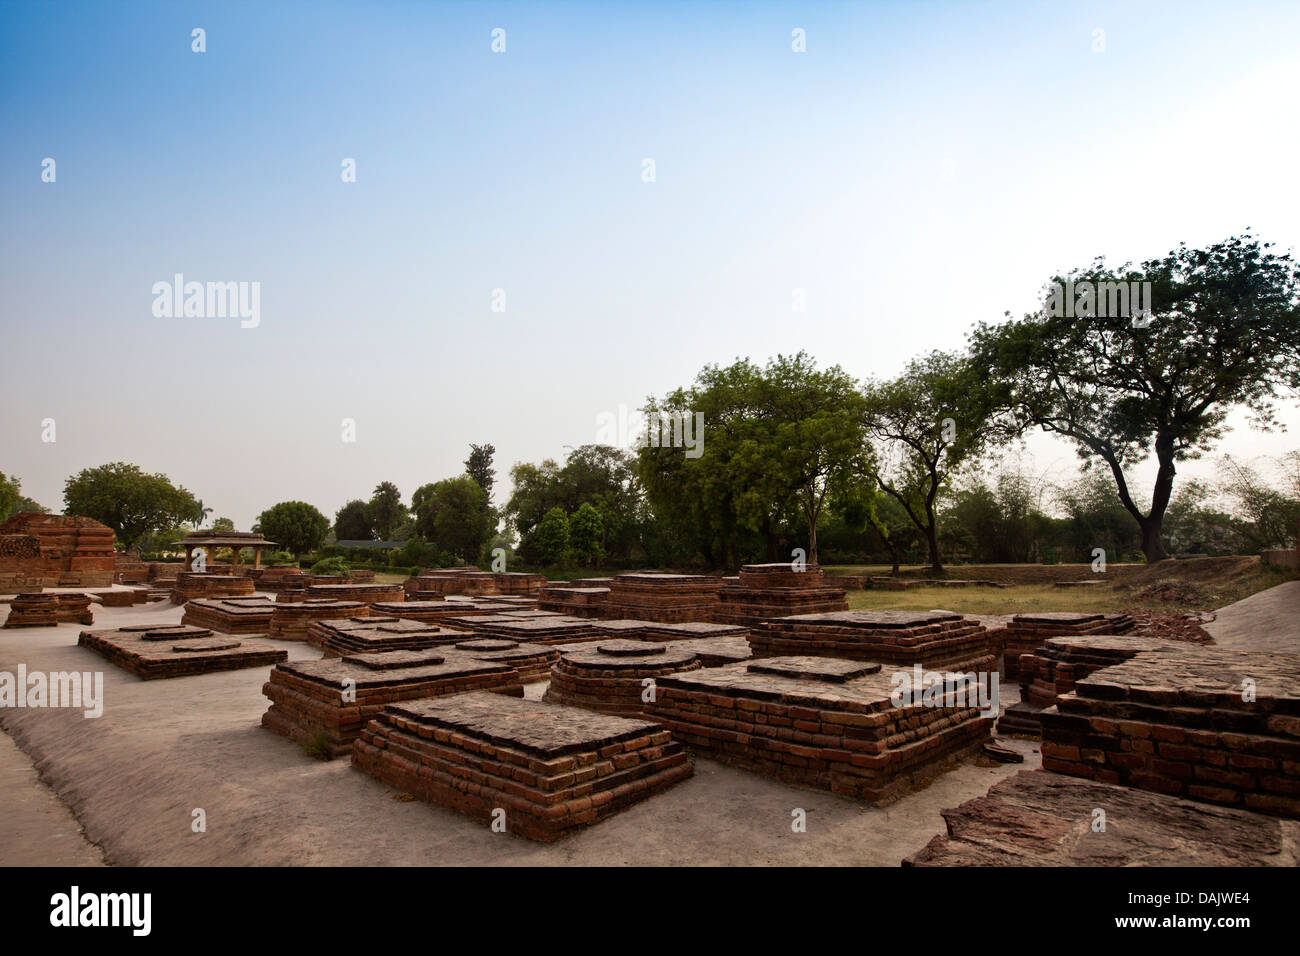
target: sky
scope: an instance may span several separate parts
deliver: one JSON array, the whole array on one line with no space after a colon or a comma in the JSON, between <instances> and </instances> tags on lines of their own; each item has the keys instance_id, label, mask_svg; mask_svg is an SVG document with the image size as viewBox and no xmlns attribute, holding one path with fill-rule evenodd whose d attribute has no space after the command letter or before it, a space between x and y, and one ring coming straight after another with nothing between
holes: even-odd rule
<instances>
[{"instance_id":1,"label":"sky","mask_svg":"<svg viewBox=\"0 0 1300 956\"><path fill-rule=\"evenodd\" d=\"M461 473L470 442L495 444L501 504L511 463L555 458L597 438L599 417L689 383L703 366L805 351L862 379L889 377L927 350L960 348L973 324L1033 310L1048 277L1094 260L1138 261L1246 231L1293 252L1300 243L1296 93L1300 86L1300 3L1183 3L1167 3L29 3L0 3L0 472L21 478L24 494L60 511L64 479L81 469L121 459L169 475L243 530L277 500L306 499L329 515L389 479L408 497L417 486ZM259 284L258 318L158 315L156 284L183 281ZM1288 434L1251 433L1242 416L1219 450L1248 459L1297 448L1300 413L1294 398L1282 405ZM1028 443L1036 469L1067 479L1077 463L1071 447L1037 435Z\"/></svg>"}]
</instances>

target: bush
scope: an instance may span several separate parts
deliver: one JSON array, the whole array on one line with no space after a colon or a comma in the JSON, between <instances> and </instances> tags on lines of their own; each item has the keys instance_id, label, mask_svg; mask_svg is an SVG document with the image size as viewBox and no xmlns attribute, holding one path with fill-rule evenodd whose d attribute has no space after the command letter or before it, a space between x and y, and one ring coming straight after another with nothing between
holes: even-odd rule
<instances>
[{"instance_id":1,"label":"bush","mask_svg":"<svg viewBox=\"0 0 1300 956\"><path fill-rule=\"evenodd\" d=\"M327 575L337 575L350 576L350 566L344 558L335 556L323 559L312 565L311 570L312 574Z\"/></svg>"}]
</instances>

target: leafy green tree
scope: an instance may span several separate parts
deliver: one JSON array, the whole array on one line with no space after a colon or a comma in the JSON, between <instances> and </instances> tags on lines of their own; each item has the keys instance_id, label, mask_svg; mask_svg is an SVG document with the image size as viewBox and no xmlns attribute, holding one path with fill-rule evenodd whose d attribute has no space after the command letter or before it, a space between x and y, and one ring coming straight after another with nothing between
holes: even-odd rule
<instances>
[{"instance_id":1,"label":"leafy green tree","mask_svg":"<svg viewBox=\"0 0 1300 956\"><path fill-rule=\"evenodd\" d=\"M65 511L69 514L93 518L113 529L118 540L124 547L131 548L147 533L175 527L183 522L198 520L201 504L185 487L174 486L164 474L146 474L136 465L119 462L86 469L66 479L64 493Z\"/></svg>"},{"instance_id":2,"label":"leafy green tree","mask_svg":"<svg viewBox=\"0 0 1300 956\"><path fill-rule=\"evenodd\" d=\"M537 528L536 537L536 545L539 558L542 564L553 565L561 563L567 555L569 547L569 521L562 509L557 507L549 510L543 517Z\"/></svg>"},{"instance_id":3,"label":"leafy green tree","mask_svg":"<svg viewBox=\"0 0 1300 956\"><path fill-rule=\"evenodd\" d=\"M1051 309L997 326L979 324L971 339L976 366L988 370L1002 392L1001 401L1019 428L1039 427L1074 441L1080 457L1108 468L1123 507L1139 528L1144 555L1153 562L1167 557L1160 533L1179 462L1203 455L1222 437L1231 411L1247 408L1256 426L1265 431L1275 426L1275 399L1300 387L1300 269L1289 255L1278 255L1248 233L1199 250L1182 245L1163 258L1109 270L1100 258L1089 268L1056 277L1050 287L1095 291L1091 298L1081 292L1075 310ZM1117 299L1118 283L1151 282L1149 315L1125 316L1123 308L1097 308L1099 301ZM1132 470L1154 454L1158 466L1147 510L1138 505L1132 489Z\"/></svg>"},{"instance_id":4,"label":"leafy green tree","mask_svg":"<svg viewBox=\"0 0 1300 956\"><path fill-rule=\"evenodd\" d=\"M441 550L448 552L468 563L478 560L485 543L493 533L494 523L487 502L487 495L477 481L467 474L423 486L412 496L416 509L416 532Z\"/></svg>"},{"instance_id":5,"label":"leafy green tree","mask_svg":"<svg viewBox=\"0 0 1300 956\"><path fill-rule=\"evenodd\" d=\"M604 533L603 522L600 511L589 502L583 504L569 520L568 543L576 559L585 564L598 566L603 556L602 538Z\"/></svg>"},{"instance_id":6,"label":"leafy green tree","mask_svg":"<svg viewBox=\"0 0 1300 956\"><path fill-rule=\"evenodd\" d=\"M982 376L970 361L956 355L936 351L910 362L900 376L888 382L870 384L864 389L866 430L875 441L878 458L875 474L879 487L900 505L926 543L932 569L942 571L938 519L938 500L958 467L981 451L991 434L991 407Z\"/></svg>"},{"instance_id":7,"label":"leafy green tree","mask_svg":"<svg viewBox=\"0 0 1300 956\"><path fill-rule=\"evenodd\" d=\"M471 452L464 464L466 472L477 482L484 491L490 504L495 478L495 472L493 466L493 459L495 452L495 447L491 444L480 445L471 444Z\"/></svg>"},{"instance_id":8,"label":"leafy green tree","mask_svg":"<svg viewBox=\"0 0 1300 956\"><path fill-rule=\"evenodd\" d=\"M400 492L394 483L385 481L376 487L367 508L367 513L375 535L380 540L391 540L394 532L407 516L407 511L402 502Z\"/></svg>"},{"instance_id":9,"label":"leafy green tree","mask_svg":"<svg viewBox=\"0 0 1300 956\"><path fill-rule=\"evenodd\" d=\"M346 503L336 514L334 529L336 540L374 540L376 536L367 503L359 499L355 499Z\"/></svg>"},{"instance_id":10,"label":"leafy green tree","mask_svg":"<svg viewBox=\"0 0 1300 956\"><path fill-rule=\"evenodd\" d=\"M299 501L286 501L274 505L261 514L253 529L278 544L298 558L320 547L330 528L328 518L312 505Z\"/></svg>"},{"instance_id":11,"label":"leafy green tree","mask_svg":"<svg viewBox=\"0 0 1300 956\"><path fill-rule=\"evenodd\" d=\"M0 522L6 520L11 514L16 513L16 507L21 495L21 481L16 478L8 478L0 472Z\"/></svg>"},{"instance_id":12,"label":"leafy green tree","mask_svg":"<svg viewBox=\"0 0 1300 956\"><path fill-rule=\"evenodd\" d=\"M216 531L235 531L234 521L227 517L220 517L214 520L211 530Z\"/></svg>"}]
</instances>

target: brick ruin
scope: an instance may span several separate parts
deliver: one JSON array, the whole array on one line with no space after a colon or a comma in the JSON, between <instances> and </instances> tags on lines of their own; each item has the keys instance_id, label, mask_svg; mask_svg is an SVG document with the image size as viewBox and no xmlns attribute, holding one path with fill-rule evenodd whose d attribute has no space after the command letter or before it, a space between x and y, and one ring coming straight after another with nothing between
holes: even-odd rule
<instances>
[{"instance_id":1,"label":"brick ruin","mask_svg":"<svg viewBox=\"0 0 1300 956\"><path fill-rule=\"evenodd\" d=\"M755 627L749 639L756 658L792 655L811 655L881 663L894 668L918 665L933 671L988 672L996 670L996 657L990 645L989 634L978 621L949 611L867 611L863 610L801 615L762 622Z\"/></svg>"},{"instance_id":2,"label":"brick ruin","mask_svg":"<svg viewBox=\"0 0 1300 956\"><path fill-rule=\"evenodd\" d=\"M313 584L306 589L304 600L325 599L348 601L357 601L370 605L377 602L388 603L404 602L405 594L400 584L374 584L342 583L344 584Z\"/></svg>"},{"instance_id":3,"label":"brick ruin","mask_svg":"<svg viewBox=\"0 0 1300 956\"><path fill-rule=\"evenodd\" d=\"M272 615L277 606L274 602L262 596L203 599L188 601L180 623L230 634L268 634Z\"/></svg>"},{"instance_id":4,"label":"brick ruin","mask_svg":"<svg viewBox=\"0 0 1300 956\"><path fill-rule=\"evenodd\" d=\"M1157 651L1146 651L1075 681L1074 688L1041 714L1043 769L1206 802L1296 818L1300 816L1300 655L1242 651L1182 644Z\"/></svg>"},{"instance_id":5,"label":"brick ruin","mask_svg":"<svg viewBox=\"0 0 1300 956\"><path fill-rule=\"evenodd\" d=\"M454 644L450 649L478 660L504 664L515 668L524 684L545 680L550 676L552 665L561 657L561 650L549 645L529 644L507 639L478 637L462 634L463 639Z\"/></svg>"},{"instance_id":6,"label":"brick ruin","mask_svg":"<svg viewBox=\"0 0 1300 956\"><path fill-rule=\"evenodd\" d=\"M114 581L114 533L110 528L90 518L32 512L23 512L12 516L0 526L0 593L38 590L47 587L109 587Z\"/></svg>"},{"instance_id":7,"label":"brick ruin","mask_svg":"<svg viewBox=\"0 0 1300 956\"><path fill-rule=\"evenodd\" d=\"M1015 615L1005 627L993 633L994 644L1001 647L1005 673L1008 678L1019 677L1019 658L1025 654L1033 654L1049 637L1092 634L1111 635L1123 635L1131 632L1135 625L1128 615L1120 613L1042 612L1038 613Z\"/></svg>"},{"instance_id":8,"label":"brick ruin","mask_svg":"<svg viewBox=\"0 0 1300 956\"><path fill-rule=\"evenodd\" d=\"M478 615L459 618L453 617L445 619L446 625L473 631L484 636L498 637L530 643L553 644L601 639L602 635L596 632L588 620L539 612L509 612L504 614Z\"/></svg>"},{"instance_id":9,"label":"brick ruin","mask_svg":"<svg viewBox=\"0 0 1300 956\"><path fill-rule=\"evenodd\" d=\"M722 582L720 578L706 575L675 574L658 572L633 572L613 576L604 606L604 616L608 618L630 618L666 623L694 621L713 621L719 609L719 592Z\"/></svg>"},{"instance_id":10,"label":"brick ruin","mask_svg":"<svg viewBox=\"0 0 1300 956\"><path fill-rule=\"evenodd\" d=\"M437 650L400 650L320 660L282 663L272 670L262 692L272 702L262 719L263 726L300 743L317 742L329 757L338 757L349 751L365 724L379 716L387 705L400 701L421 700L478 690L523 697L523 688L517 671L509 665L478 660L470 656L445 654Z\"/></svg>"},{"instance_id":11,"label":"brick ruin","mask_svg":"<svg viewBox=\"0 0 1300 956\"><path fill-rule=\"evenodd\" d=\"M550 586L542 588L538 597L538 608L578 617L591 618L599 618L603 616L610 589L606 587L591 587L566 585L562 587Z\"/></svg>"},{"instance_id":12,"label":"brick ruin","mask_svg":"<svg viewBox=\"0 0 1300 956\"><path fill-rule=\"evenodd\" d=\"M314 621L307 631L307 642L312 646L319 648L327 658L399 650L425 650L453 643L468 638L467 632L439 627L434 624L375 615L373 611L369 616Z\"/></svg>"},{"instance_id":13,"label":"brick ruin","mask_svg":"<svg viewBox=\"0 0 1300 956\"><path fill-rule=\"evenodd\" d=\"M10 610L4 625L6 629L41 627L56 627L58 623L59 602L56 594L48 593L18 593L10 604Z\"/></svg>"},{"instance_id":14,"label":"brick ruin","mask_svg":"<svg viewBox=\"0 0 1300 956\"><path fill-rule=\"evenodd\" d=\"M287 603L277 602L270 621L268 636L279 639L307 641L309 627L315 622L337 618L366 617L370 616L370 607L364 603L351 601L317 600Z\"/></svg>"},{"instance_id":15,"label":"brick ruin","mask_svg":"<svg viewBox=\"0 0 1300 956\"><path fill-rule=\"evenodd\" d=\"M647 705L647 714L692 749L729 764L801 786L808 786L875 803L885 803L924 783L990 741L993 717L984 717L974 703L943 702L938 707L909 702L897 707L891 699L891 682L878 663L819 657L777 657L672 675L658 679L656 701Z\"/></svg>"},{"instance_id":16,"label":"brick ruin","mask_svg":"<svg viewBox=\"0 0 1300 956\"><path fill-rule=\"evenodd\" d=\"M553 841L576 827L590 825L691 775L692 769L684 749L663 730L645 721L603 715L543 702L520 700L496 694L472 693L445 699L393 704L362 731L353 748L353 765L387 784L489 824L503 812L506 832L536 840Z\"/></svg>"},{"instance_id":17,"label":"brick ruin","mask_svg":"<svg viewBox=\"0 0 1300 956\"><path fill-rule=\"evenodd\" d=\"M168 626L144 625L125 627L113 630L81 631L78 643L102 655L112 663L146 680L178 677L220 671L273 665L287 660L287 652L264 643L241 640L235 636L219 635L208 629L185 626Z\"/></svg>"},{"instance_id":18,"label":"brick ruin","mask_svg":"<svg viewBox=\"0 0 1300 956\"><path fill-rule=\"evenodd\" d=\"M408 599L427 600L433 595L496 595L500 593L497 584L496 575L473 568L450 568L446 569L422 569L404 583L403 587Z\"/></svg>"},{"instance_id":19,"label":"brick ruin","mask_svg":"<svg viewBox=\"0 0 1300 956\"><path fill-rule=\"evenodd\" d=\"M113 579L115 583L124 584L148 584L150 571L149 566L142 560L137 552L131 551L114 551Z\"/></svg>"},{"instance_id":20,"label":"brick ruin","mask_svg":"<svg viewBox=\"0 0 1300 956\"><path fill-rule=\"evenodd\" d=\"M1130 658L1143 651L1158 651L1177 645L1165 639L1129 635L1125 636L1090 636L1049 638L1034 653L1022 655L1019 662L1020 701L1007 709L999 720L998 729L1000 733L1036 737L1041 735L1040 715L1043 709L1056 705L1058 696L1072 692L1076 681L1095 671Z\"/></svg>"},{"instance_id":21,"label":"brick ruin","mask_svg":"<svg viewBox=\"0 0 1300 956\"><path fill-rule=\"evenodd\" d=\"M1245 811L1038 770L1020 772L994 785L987 794L942 812L947 830L902 862L904 866L982 867L987 866L1175 866L1179 867L1300 866L1300 824ZM1094 829L1098 809L1105 811L1105 830Z\"/></svg>"},{"instance_id":22,"label":"brick ruin","mask_svg":"<svg viewBox=\"0 0 1300 956\"><path fill-rule=\"evenodd\" d=\"M183 571L178 573L170 595L171 603L181 606L194 599L248 596L253 595L255 588L253 580L243 576L214 574L207 572L191 572Z\"/></svg>"},{"instance_id":23,"label":"brick ruin","mask_svg":"<svg viewBox=\"0 0 1300 956\"><path fill-rule=\"evenodd\" d=\"M613 639L585 644L567 650L551 669L549 686L543 699L551 702L579 707L607 714L654 719L642 699L648 690L652 690L660 678L677 673L698 670L701 666L695 653L675 645L642 641ZM644 681L652 682L649 689Z\"/></svg>"},{"instance_id":24,"label":"brick ruin","mask_svg":"<svg viewBox=\"0 0 1300 956\"><path fill-rule=\"evenodd\" d=\"M816 564L807 565L804 571L795 571L790 563L743 565L736 580L726 579L719 591L720 605L713 620L724 623L751 624L765 619L795 615L849 610L843 588L826 585L822 569Z\"/></svg>"}]
</instances>

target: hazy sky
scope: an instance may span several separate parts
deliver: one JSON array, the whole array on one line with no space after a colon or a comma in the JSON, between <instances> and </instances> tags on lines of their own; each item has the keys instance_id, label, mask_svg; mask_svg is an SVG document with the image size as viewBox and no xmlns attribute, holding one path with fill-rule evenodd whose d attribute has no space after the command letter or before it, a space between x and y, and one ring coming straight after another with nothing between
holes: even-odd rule
<instances>
[{"instance_id":1,"label":"hazy sky","mask_svg":"<svg viewBox=\"0 0 1300 956\"><path fill-rule=\"evenodd\" d=\"M1180 241L1206 245L1248 228L1287 249L1300 246L1296 95L1300 87L1300 3L1168 4L333 3L31 3L0 6L0 472L21 477L25 493L60 511L64 478L82 468L122 459L166 473L244 529L271 503L300 497L328 513L390 479L403 491L460 472L470 442L496 444L499 473L597 439L596 416L689 382L703 365L803 349L860 377L893 375L915 353L960 346L973 323L1033 309L1044 279L1103 254L1115 262L1163 255ZM260 282L260 324L242 329L239 318L156 318L152 287L179 272L190 282ZM1222 449L1248 457L1296 448L1300 411L1288 401L1289 435L1232 434ZM1062 475L1074 467L1069 447L1035 439L1036 464ZM192 52L192 29L205 30L206 53ZM791 51L793 29L806 31L806 53ZM42 182L43 159L56 160L56 182ZM356 183L341 181L343 160L355 159ZM356 442L342 442L342 419L355 420ZM505 29L506 52L492 52L493 29ZM56 421L56 442L41 441L45 418Z\"/></svg>"}]
</instances>

